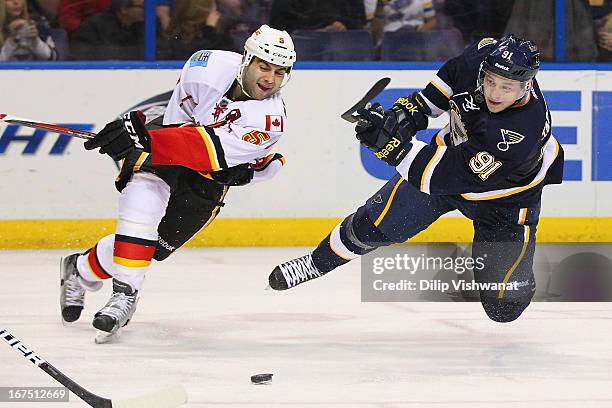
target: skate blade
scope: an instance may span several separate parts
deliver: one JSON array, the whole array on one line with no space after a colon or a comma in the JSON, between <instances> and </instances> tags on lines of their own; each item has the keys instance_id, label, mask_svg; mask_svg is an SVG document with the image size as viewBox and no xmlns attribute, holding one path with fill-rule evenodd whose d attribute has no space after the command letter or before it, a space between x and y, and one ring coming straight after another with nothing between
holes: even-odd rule
<instances>
[{"instance_id":1,"label":"skate blade","mask_svg":"<svg viewBox=\"0 0 612 408\"><path fill-rule=\"evenodd\" d=\"M96 344L104 344L113 342L118 340L120 336L119 334L119 330L114 331L109 333L110 332L100 331L102 330L97 330L94 340Z\"/></svg>"}]
</instances>

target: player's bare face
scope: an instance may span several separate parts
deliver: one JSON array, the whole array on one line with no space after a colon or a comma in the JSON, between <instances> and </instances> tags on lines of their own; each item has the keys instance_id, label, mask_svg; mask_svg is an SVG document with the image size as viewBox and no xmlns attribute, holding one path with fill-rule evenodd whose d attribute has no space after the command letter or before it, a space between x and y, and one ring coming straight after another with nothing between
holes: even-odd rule
<instances>
[{"instance_id":1,"label":"player's bare face","mask_svg":"<svg viewBox=\"0 0 612 408\"><path fill-rule=\"evenodd\" d=\"M247 93L256 99L261 100L268 98L280 89L280 88L288 68L272 64L255 57L253 61L249 65L245 71L243 81Z\"/></svg>"},{"instance_id":2,"label":"player's bare face","mask_svg":"<svg viewBox=\"0 0 612 408\"><path fill-rule=\"evenodd\" d=\"M508 79L492 73L486 72L484 77L483 86L486 104L490 112L496 113L500 112L509 107L516 101L523 96L524 89L523 89L520 81Z\"/></svg>"}]
</instances>

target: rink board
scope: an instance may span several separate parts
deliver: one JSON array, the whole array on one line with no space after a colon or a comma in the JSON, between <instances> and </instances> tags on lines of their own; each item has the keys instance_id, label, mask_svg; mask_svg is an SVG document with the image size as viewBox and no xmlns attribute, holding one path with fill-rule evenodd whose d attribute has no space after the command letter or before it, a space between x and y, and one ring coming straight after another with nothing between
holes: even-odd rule
<instances>
[{"instance_id":1,"label":"rink board","mask_svg":"<svg viewBox=\"0 0 612 408\"><path fill-rule=\"evenodd\" d=\"M358 99L369 86L382 76L389 76L393 81L378 99L386 106L398 96L423 86L436 71L432 70L298 70L283 92L288 111L286 134L275 148L287 157L287 165L275 179L267 183L232 189L226 199L227 205L205 235L195 238L193 245L313 245L342 217L352 212L383 184L393 171L361 149L355 140L351 125L339 119L339 114ZM3 181L0 186L0 248L36 248L81 247L112 231L118 196L113 184L117 169L111 160L80 148L80 140L16 126L0 125L0 173ZM609 130L612 124L612 71L549 70L541 72L539 79L553 116L553 131L566 150L565 184L545 188L538 239L543 242L612 242L612 167L609 162L612 152ZM2 104L0 110L18 116L63 124L96 131L122 111L152 96L172 89L180 72L174 69L152 70L0 70L0 83L5 90L18 88ZM472 239L471 223L453 212L416 238L421 241L466 242ZM430 122L431 129L443 127L447 119L443 117Z\"/></svg>"}]
</instances>

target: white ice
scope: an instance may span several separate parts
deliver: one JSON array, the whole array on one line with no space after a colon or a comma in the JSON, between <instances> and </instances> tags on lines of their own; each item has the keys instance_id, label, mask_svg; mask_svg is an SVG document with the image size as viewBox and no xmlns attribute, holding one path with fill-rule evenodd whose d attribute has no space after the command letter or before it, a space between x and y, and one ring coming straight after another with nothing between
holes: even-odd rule
<instances>
[{"instance_id":1,"label":"white ice","mask_svg":"<svg viewBox=\"0 0 612 408\"><path fill-rule=\"evenodd\" d=\"M305 253L305 248L183 249L166 261L155 265L149 272L136 314L116 344L95 345L91 316L108 300L110 284L98 293L88 294L86 307L80 321L66 328L60 323L58 299L58 258L68 251L0 251L0 323L49 362L92 392L108 397L123 398L145 393L167 384L183 383L189 395L188 407L250 408L259 407L355 408L442 407L490 408L495 407L582 407L612 407L612 303L533 303L519 320L506 325L489 321L478 303L360 303L360 265L356 261L317 280L283 293L265 290L268 273L276 263ZM56 386L53 380L2 342L0 346L0 386ZM72 394L69 403L0 403L0 408L87 406ZM273 372L273 382L268 385L251 385L251 374Z\"/></svg>"}]
</instances>

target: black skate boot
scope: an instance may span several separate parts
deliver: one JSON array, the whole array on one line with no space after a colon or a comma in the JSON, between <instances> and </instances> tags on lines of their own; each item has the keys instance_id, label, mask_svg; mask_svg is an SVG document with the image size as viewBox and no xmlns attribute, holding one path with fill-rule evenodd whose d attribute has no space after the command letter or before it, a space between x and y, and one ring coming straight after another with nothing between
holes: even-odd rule
<instances>
[{"instance_id":1,"label":"black skate boot","mask_svg":"<svg viewBox=\"0 0 612 408\"><path fill-rule=\"evenodd\" d=\"M77 253L68 256L61 259L60 264L60 307L63 323L69 323L78 320L84 307L84 301L86 290L93 291L99 290L102 286L104 282L88 282L79 275L76 264L78 256L82 254Z\"/></svg>"},{"instance_id":2,"label":"black skate boot","mask_svg":"<svg viewBox=\"0 0 612 408\"><path fill-rule=\"evenodd\" d=\"M316 267L313 262L311 253L303 256L283 263L275 267L269 276L269 284L272 289L279 290L286 290L297 285L324 275Z\"/></svg>"},{"instance_id":3,"label":"black skate boot","mask_svg":"<svg viewBox=\"0 0 612 408\"><path fill-rule=\"evenodd\" d=\"M126 326L135 312L138 298L138 291L131 288L129 284L113 279L113 292L107 304L99 311L95 315L93 322L93 326L102 332L96 338L96 342L101 343L106 341L109 337L113 335L122 327Z\"/></svg>"}]
</instances>

